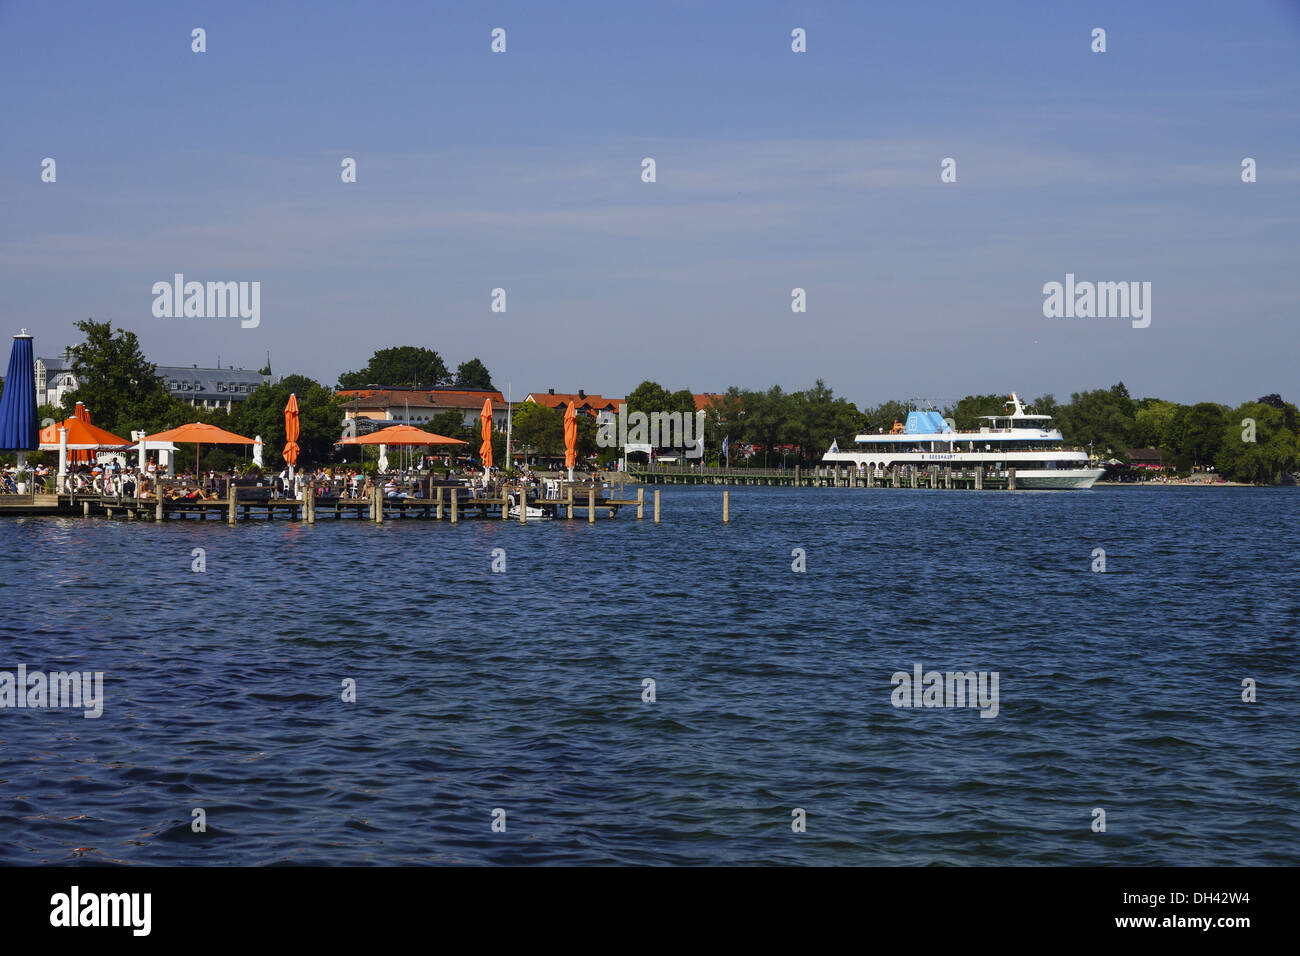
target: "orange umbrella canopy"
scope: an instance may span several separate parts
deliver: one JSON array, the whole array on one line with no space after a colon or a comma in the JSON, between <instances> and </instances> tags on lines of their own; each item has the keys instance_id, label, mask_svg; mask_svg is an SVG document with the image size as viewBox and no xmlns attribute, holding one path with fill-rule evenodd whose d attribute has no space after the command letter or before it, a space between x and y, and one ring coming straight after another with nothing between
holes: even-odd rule
<instances>
[{"instance_id":1,"label":"orange umbrella canopy","mask_svg":"<svg viewBox=\"0 0 1300 956\"><path fill-rule=\"evenodd\" d=\"M376 431L366 435L341 440L335 444L348 445L369 445L422 446L438 444L469 444L461 440L451 438L422 430L408 425L398 425Z\"/></svg>"},{"instance_id":2,"label":"orange umbrella canopy","mask_svg":"<svg viewBox=\"0 0 1300 956\"><path fill-rule=\"evenodd\" d=\"M574 467L576 460L577 426L575 406L573 402L569 402L564 418L564 434L566 467L570 469Z\"/></svg>"},{"instance_id":3,"label":"orange umbrella canopy","mask_svg":"<svg viewBox=\"0 0 1300 956\"><path fill-rule=\"evenodd\" d=\"M291 393L285 409L285 422L287 443L284 447L282 454L286 462L292 466L296 466L300 450L297 441L299 434L299 412L295 394Z\"/></svg>"},{"instance_id":4,"label":"orange umbrella canopy","mask_svg":"<svg viewBox=\"0 0 1300 956\"><path fill-rule=\"evenodd\" d=\"M152 442L194 443L201 444L256 444L255 440L225 430L210 424L200 422L187 424L155 434L146 436L145 441Z\"/></svg>"},{"instance_id":5,"label":"orange umbrella canopy","mask_svg":"<svg viewBox=\"0 0 1300 956\"><path fill-rule=\"evenodd\" d=\"M480 455L484 468L493 468L493 452L491 439L492 423L492 407L490 399L486 399L480 416L482 425L482 442L480 450Z\"/></svg>"},{"instance_id":6,"label":"orange umbrella canopy","mask_svg":"<svg viewBox=\"0 0 1300 956\"><path fill-rule=\"evenodd\" d=\"M59 444L58 430L64 427L67 431L67 442L69 449L90 450L105 448L124 448L132 445L129 441L76 417L70 417L62 422L50 425L40 431L39 439L41 450L58 450Z\"/></svg>"}]
</instances>

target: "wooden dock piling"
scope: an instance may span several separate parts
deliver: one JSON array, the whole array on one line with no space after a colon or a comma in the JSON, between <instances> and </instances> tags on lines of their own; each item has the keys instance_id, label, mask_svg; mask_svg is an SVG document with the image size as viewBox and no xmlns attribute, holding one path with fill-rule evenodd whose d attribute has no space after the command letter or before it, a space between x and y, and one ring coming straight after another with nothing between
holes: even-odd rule
<instances>
[{"instance_id":1,"label":"wooden dock piling","mask_svg":"<svg viewBox=\"0 0 1300 956\"><path fill-rule=\"evenodd\" d=\"M660 523L660 490L656 488L654 492L653 509L653 523L657 524Z\"/></svg>"},{"instance_id":2,"label":"wooden dock piling","mask_svg":"<svg viewBox=\"0 0 1300 956\"><path fill-rule=\"evenodd\" d=\"M596 509L595 505L596 499L596 492L593 484L588 490L588 519L589 523L595 523L596 517Z\"/></svg>"},{"instance_id":3,"label":"wooden dock piling","mask_svg":"<svg viewBox=\"0 0 1300 956\"><path fill-rule=\"evenodd\" d=\"M644 516L644 487L638 488L637 497L637 521L643 520Z\"/></svg>"}]
</instances>

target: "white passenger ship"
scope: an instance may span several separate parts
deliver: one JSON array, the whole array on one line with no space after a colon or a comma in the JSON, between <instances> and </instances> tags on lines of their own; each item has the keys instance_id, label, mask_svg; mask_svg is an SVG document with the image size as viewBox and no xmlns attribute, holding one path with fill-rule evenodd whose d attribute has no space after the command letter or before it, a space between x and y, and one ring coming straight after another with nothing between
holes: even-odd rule
<instances>
[{"instance_id":1,"label":"white passenger ship","mask_svg":"<svg viewBox=\"0 0 1300 956\"><path fill-rule=\"evenodd\" d=\"M891 432L856 435L857 450L840 451L835 443L822 458L829 464L849 464L878 477L887 476L891 466L952 466L955 471L972 471L980 467L987 473L1005 475L1008 469L1014 469L1017 489L1089 489L1105 470L1091 466L1086 452L1063 448L1062 432L1051 426L1051 416L1028 413L1014 392L1006 403L1010 411L1001 415L981 416L987 423L975 431L956 431L935 411L914 410L908 414L906 424L895 422Z\"/></svg>"}]
</instances>

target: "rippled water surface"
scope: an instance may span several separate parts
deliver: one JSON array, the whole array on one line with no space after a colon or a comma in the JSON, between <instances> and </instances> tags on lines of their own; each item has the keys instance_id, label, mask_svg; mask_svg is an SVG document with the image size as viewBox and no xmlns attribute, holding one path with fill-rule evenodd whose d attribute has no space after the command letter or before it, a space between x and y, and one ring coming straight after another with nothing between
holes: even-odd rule
<instances>
[{"instance_id":1,"label":"rippled water surface","mask_svg":"<svg viewBox=\"0 0 1300 956\"><path fill-rule=\"evenodd\" d=\"M721 524L721 489L666 488L661 526L625 510L615 521L498 522L250 523L0 519L1 669L104 671L106 704L100 720L67 710L0 709L0 863L190 863L1241 864L1300 862L1300 666L1300 493L1292 489L1097 489L1082 493L733 488L731 525ZM895 709L891 674L928 669L998 671L1001 706L992 720L973 709ZM1258 702L1241 701L1243 677L1258 681ZM791 832L792 808L807 811L807 833ZM191 832L192 810L206 811L207 833ZM206 572L192 572L192 548L205 548ZM505 548L507 572L491 572L494 548ZM506 833L491 831L493 808L506 810ZM807 572L791 571L794 548L805 549ZM1094 548L1106 550L1106 573L1092 572ZM1090 828L1097 807L1107 811L1105 834ZM356 680L357 702L340 699L346 678ZM644 678L655 680L656 702L642 702Z\"/></svg>"}]
</instances>

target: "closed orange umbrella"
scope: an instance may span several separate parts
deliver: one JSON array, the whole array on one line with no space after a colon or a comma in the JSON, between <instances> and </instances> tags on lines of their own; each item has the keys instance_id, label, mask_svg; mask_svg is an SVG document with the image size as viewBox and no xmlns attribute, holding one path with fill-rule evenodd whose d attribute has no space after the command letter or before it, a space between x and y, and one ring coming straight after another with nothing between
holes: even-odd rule
<instances>
[{"instance_id":1,"label":"closed orange umbrella","mask_svg":"<svg viewBox=\"0 0 1300 956\"><path fill-rule=\"evenodd\" d=\"M566 466L571 472L575 464L576 460L577 426L575 405L570 401L564 417L564 426L565 454Z\"/></svg>"},{"instance_id":2,"label":"closed orange umbrella","mask_svg":"<svg viewBox=\"0 0 1300 956\"><path fill-rule=\"evenodd\" d=\"M296 466L300 450L297 441L299 434L299 412L295 394L291 393L284 412L287 443L284 447L282 454L285 460L291 467Z\"/></svg>"},{"instance_id":3,"label":"closed orange umbrella","mask_svg":"<svg viewBox=\"0 0 1300 956\"><path fill-rule=\"evenodd\" d=\"M77 450L70 453L69 460L74 463L90 462L94 456L90 450ZM82 402L78 401L75 406L74 417L78 420L88 425L92 424L90 416L88 411Z\"/></svg>"},{"instance_id":4,"label":"closed orange umbrella","mask_svg":"<svg viewBox=\"0 0 1300 956\"><path fill-rule=\"evenodd\" d=\"M492 407L490 398L485 400L480 416L482 425L482 443L480 449L480 456L485 469L493 468L493 453L491 436L492 428Z\"/></svg>"}]
</instances>

